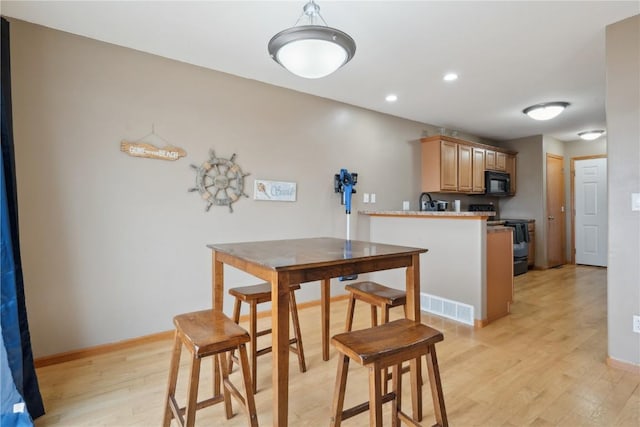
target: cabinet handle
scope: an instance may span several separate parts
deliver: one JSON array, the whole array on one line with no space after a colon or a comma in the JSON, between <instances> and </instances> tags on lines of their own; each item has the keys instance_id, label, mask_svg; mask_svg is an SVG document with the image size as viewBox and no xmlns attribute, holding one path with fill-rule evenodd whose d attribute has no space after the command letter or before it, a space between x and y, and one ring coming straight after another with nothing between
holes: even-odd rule
<instances>
[{"instance_id":1,"label":"cabinet handle","mask_svg":"<svg viewBox=\"0 0 640 427\"><path fill-rule=\"evenodd\" d=\"M552 216L548 216L548 220L553 220L556 219Z\"/></svg>"}]
</instances>

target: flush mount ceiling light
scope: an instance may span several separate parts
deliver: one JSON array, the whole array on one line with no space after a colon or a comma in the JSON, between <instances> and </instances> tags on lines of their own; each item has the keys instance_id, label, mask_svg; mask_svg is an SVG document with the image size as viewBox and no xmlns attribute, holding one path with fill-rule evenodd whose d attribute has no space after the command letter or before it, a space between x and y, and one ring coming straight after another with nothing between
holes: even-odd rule
<instances>
[{"instance_id":1,"label":"flush mount ceiling light","mask_svg":"<svg viewBox=\"0 0 640 427\"><path fill-rule=\"evenodd\" d=\"M385 97L385 99L386 101L392 103L392 102L396 102L398 98L397 95L393 94L390 94Z\"/></svg>"},{"instance_id":2,"label":"flush mount ceiling light","mask_svg":"<svg viewBox=\"0 0 640 427\"><path fill-rule=\"evenodd\" d=\"M578 136L584 140L586 140L591 141L596 139L603 135L606 132L603 130L592 130L588 131L578 132Z\"/></svg>"},{"instance_id":3,"label":"flush mount ceiling light","mask_svg":"<svg viewBox=\"0 0 640 427\"><path fill-rule=\"evenodd\" d=\"M568 102L550 102L548 103L544 103L538 104L528 107L523 110L523 113L535 120L549 120L554 118L564 111L564 109L570 105Z\"/></svg>"},{"instance_id":4,"label":"flush mount ceiling light","mask_svg":"<svg viewBox=\"0 0 640 427\"><path fill-rule=\"evenodd\" d=\"M347 34L337 29L329 27L320 14L320 7L312 0L303 7L303 12L295 25L276 34L268 43L268 52L275 61L294 74L304 78L314 79L324 77L334 72L353 58L356 48L354 40ZM320 20L324 25L318 24Z\"/></svg>"}]
</instances>

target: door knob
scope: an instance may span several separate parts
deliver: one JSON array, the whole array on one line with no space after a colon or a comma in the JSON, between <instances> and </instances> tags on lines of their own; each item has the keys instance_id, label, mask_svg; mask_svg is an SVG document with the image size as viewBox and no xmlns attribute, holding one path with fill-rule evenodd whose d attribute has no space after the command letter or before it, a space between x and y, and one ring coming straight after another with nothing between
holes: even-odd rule
<instances>
[{"instance_id":1,"label":"door knob","mask_svg":"<svg viewBox=\"0 0 640 427\"><path fill-rule=\"evenodd\" d=\"M552 216L548 216L548 220L554 220L554 217Z\"/></svg>"}]
</instances>

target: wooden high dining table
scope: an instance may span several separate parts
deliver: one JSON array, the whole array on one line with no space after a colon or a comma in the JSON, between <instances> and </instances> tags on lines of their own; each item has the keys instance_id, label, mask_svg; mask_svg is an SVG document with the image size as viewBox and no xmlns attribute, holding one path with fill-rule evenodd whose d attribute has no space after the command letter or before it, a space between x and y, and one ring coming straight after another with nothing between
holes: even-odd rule
<instances>
[{"instance_id":1,"label":"wooden high dining table","mask_svg":"<svg viewBox=\"0 0 640 427\"><path fill-rule=\"evenodd\" d=\"M420 293L419 255L428 249L407 247L369 242L334 238L306 238L302 239L218 244L207 245L212 251L212 293L214 310L223 311L224 263L271 283L272 294L273 400L273 426L286 426L288 422L289 323L289 284L320 281L321 287L323 360L329 360L329 287L331 278L398 268L406 268L407 318L420 321L419 297ZM217 376L213 387L220 388Z\"/></svg>"}]
</instances>

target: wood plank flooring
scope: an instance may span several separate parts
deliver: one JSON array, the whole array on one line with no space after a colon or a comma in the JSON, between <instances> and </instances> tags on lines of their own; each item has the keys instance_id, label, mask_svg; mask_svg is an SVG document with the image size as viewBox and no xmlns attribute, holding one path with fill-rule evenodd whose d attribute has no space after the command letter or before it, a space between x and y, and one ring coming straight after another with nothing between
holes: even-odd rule
<instances>
[{"instance_id":1,"label":"wood plank flooring","mask_svg":"<svg viewBox=\"0 0 640 427\"><path fill-rule=\"evenodd\" d=\"M443 331L445 339L437 348L449 421L452 426L637 426L640 422L640 375L607 366L606 268L565 266L545 271L532 271L516 278L516 292L511 314L479 330L435 316L423 315L423 322ZM143 344L136 348L40 368L37 372L47 414L36 421L36 426L155 426L161 423L171 347L171 340ZM289 418L291 426L328 425L337 363L336 351L331 348L331 360L322 362L320 339L320 307L310 307L299 311L308 371L301 375L293 356L290 372L290 407ZM271 425L271 355L258 358L258 392L255 396L259 422L264 426ZM348 380L346 406L359 403L368 397L366 370L352 363ZM197 425L226 426L245 426L245 418L239 414L229 420L225 419L223 406L217 405L197 412ZM336 333L343 330L347 302L343 300L332 304L331 332ZM207 398L211 387L209 362L204 362L199 396ZM368 327L369 309L360 303L357 308L354 328ZM424 387L425 425L429 425L433 417L429 387ZM183 363L178 384L178 398L185 398L188 364ZM369 418L364 414L343 422L345 426L367 426ZM393 309L391 319L401 316L402 309ZM410 397L406 389L403 402L410 405ZM267 319L260 319L261 325L269 324Z\"/></svg>"}]
</instances>

